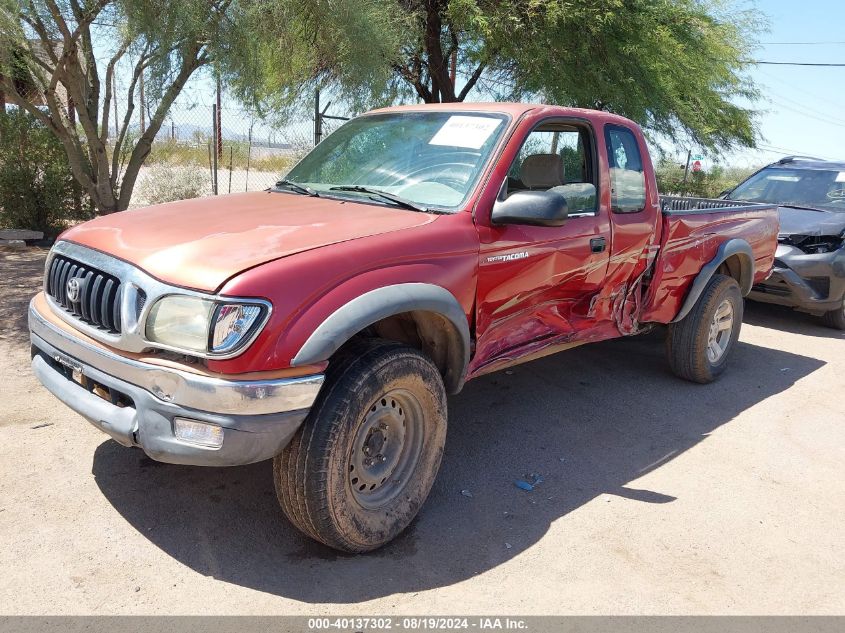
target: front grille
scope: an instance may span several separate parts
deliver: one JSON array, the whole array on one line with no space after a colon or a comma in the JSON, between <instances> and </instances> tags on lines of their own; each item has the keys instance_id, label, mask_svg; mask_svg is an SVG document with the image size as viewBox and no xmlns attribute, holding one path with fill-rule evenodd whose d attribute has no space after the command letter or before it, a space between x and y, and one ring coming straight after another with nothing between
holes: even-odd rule
<instances>
[{"instance_id":1,"label":"front grille","mask_svg":"<svg viewBox=\"0 0 845 633\"><path fill-rule=\"evenodd\" d=\"M112 334L119 334L121 330L120 308L121 300L121 284L118 278L79 262L61 255L55 255L47 272L46 287L48 293L58 305L70 314L88 324ZM72 302L68 295L68 282L75 278L79 280L77 297Z\"/></svg>"}]
</instances>

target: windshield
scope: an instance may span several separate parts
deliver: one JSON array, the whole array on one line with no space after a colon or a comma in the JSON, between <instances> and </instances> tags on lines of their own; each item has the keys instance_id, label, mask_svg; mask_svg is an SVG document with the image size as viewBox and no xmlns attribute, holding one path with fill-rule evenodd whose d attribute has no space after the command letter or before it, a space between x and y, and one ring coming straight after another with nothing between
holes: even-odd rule
<instances>
[{"instance_id":1,"label":"windshield","mask_svg":"<svg viewBox=\"0 0 845 633\"><path fill-rule=\"evenodd\" d=\"M740 185L729 196L734 200L806 207L845 212L845 171L804 169L765 168Z\"/></svg>"},{"instance_id":2,"label":"windshield","mask_svg":"<svg viewBox=\"0 0 845 633\"><path fill-rule=\"evenodd\" d=\"M428 112L380 113L361 117L345 124L325 139L287 174L286 180L309 188L321 196L348 197L384 204L397 204L396 200L378 196L362 189L381 191L414 204L405 206L449 211L457 209L469 195L505 127L505 115L467 112Z\"/></svg>"}]
</instances>

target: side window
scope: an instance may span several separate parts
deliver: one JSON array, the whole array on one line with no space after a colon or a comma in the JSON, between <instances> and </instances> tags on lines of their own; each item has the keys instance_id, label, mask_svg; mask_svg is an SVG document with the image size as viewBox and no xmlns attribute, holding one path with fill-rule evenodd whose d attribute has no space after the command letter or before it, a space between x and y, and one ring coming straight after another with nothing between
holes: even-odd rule
<instances>
[{"instance_id":1,"label":"side window","mask_svg":"<svg viewBox=\"0 0 845 633\"><path fill-rule=\"evenodd\" d=\"M641 211L645 208L646 196L645 177L642 160L637 140L633 132L623 127L607 126L605 134L609 161L611 185L611 207L613 212L620 213L632 213Z\"/></svg>"},{"instance_id":2,"label":"side window","mask_svg":"<svg viewBox=\"0 0 845 633\"><path fill-rule=\"evenodd\" d=\"M567 200L570 214L595 214L597 207L597 199L591 134L587 127L559 122L542 123L528 135L509 170L507 185L507 195L526 190L553 190L562 194Z\"/></svg>"}]
</instances>

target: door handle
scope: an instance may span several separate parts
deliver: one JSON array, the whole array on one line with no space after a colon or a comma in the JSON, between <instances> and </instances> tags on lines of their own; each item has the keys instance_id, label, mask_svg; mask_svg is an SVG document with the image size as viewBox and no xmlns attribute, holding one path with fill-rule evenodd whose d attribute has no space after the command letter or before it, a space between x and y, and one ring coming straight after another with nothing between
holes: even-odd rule
<instances>
[{"instance_id":1,"label":"door handle","mask_svg":"<svg viewBox=\"0 0 845 633\"><path fill-rule=\"evenodd\" d=\"M591 238L590 243L591 252L596 253L600 253L605 251L606 247L606 239L603 237L596 238Z\"/></svg>"}]
</instances>

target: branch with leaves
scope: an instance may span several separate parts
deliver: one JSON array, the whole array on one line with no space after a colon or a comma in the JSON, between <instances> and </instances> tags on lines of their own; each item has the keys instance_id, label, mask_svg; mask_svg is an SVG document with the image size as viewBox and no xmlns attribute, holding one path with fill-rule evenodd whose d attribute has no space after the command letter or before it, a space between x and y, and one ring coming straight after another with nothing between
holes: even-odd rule
<instances>
[{"instance_id":1,"label":"branch with leaves","mask_svg":"<svg viewBox=\"0 0 845 633\"><path fill-rule=\"evenodd\" d=\"M0 35L0 87L10 102L24 109L54 133L65 149L74 177L86 191L100 214L127 209L137 177L170 108L192 75L211 62L234 23L228 14L232 0L186 0L177 6L162 0L67 0L60 4L54 0L0 1L0 21L8 26ZM156 88L156 103L145 130L133 141L132 131L135 95L142 77ZM110 143L111 114L117 97L114 91L116 73L128 60L130 69L122 118ZM118 42L106 59L100 59L104 41ZM19 91L21 76L32 90Z\"/></svg>"},{"instance_id":2,"label":"branch with leaves","mask_svg":"<svg viewBox=\"0 0 845 633\"><path fill-rule=\"evenodd\" d=\"M303 93L303 86L320 86L358 109L409 101L440 102L462 101L475 97L518 100L525 99L579 107L597 107L629 117L654 134L714 150L754 145L757 137L755 114L747 105L759 96L743 62L756 45L755 34L761 32L761 19L756 11L729 11L720 0L650 0L646 2L597 2L589 0L376 0L346 0L341 11L333 0L240 0L251 38L243 43L240 53L225 60L226 73L244 98L274 108L288 106Z\"/></svg>"}]
</instances>

